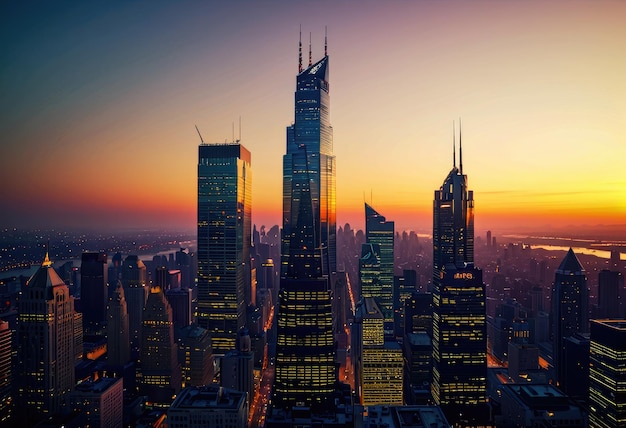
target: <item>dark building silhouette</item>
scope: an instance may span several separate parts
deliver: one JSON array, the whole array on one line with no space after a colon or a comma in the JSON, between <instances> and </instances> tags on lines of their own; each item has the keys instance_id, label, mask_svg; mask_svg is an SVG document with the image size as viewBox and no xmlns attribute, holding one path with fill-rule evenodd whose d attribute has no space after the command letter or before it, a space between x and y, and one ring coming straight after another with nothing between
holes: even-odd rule
<instances>
[{"instance_id":1,"label":"dark building silhouette","mask_svg":"<svg viewBox=\"0 0 626 428\"><path fill-rule=\"evenodd\" d=\"M80 271L81 275L81 302L83 317L83 332L86 334L100 334L106 319L106 306L108 298L108 278L107 255L103 252L85 252L82 254Z\"/></svg>"},{"instance_id":2,"label":"dark building silhouette","mask_svg":"<svg viewBox=\"0 0 626 428\"><path fill-rule=\"evenodd\" d=\"M203 143L199 147L198 174L198 226L197 230L198 284L198 297L197 324L208 330L212 336L213 352L219 356L235 348L238 331L245 325L246 316L245 287L246 281L245 276L250 274L251 218L251 154L245 147L237 143L230 144L208 145Z\"/></svg>"},{"instance_id":3,"label":"dark building silhouette","mask_svg":"<svg viewBox=\"0 0 626 428\"><path fill-rule=\"evenodd\" d=\"M596 317L604 319L610 318L614 319L620 317L621 307L620 309L622 295L621 291L624 287L624 278L621 272L608 270L604 269L598 273L598 307Z\"/></svg>"},{"instance_id":4,"label":"dark building silhouette","mask_svg":"<svg viewBox=\"0 0 626 428\"><path fill-rule=\"evenodd\" d=\"M456 166L456 155L453 153L453 167L440 188L434 192L433 233L433 330L432 335L433 359L431 391L436 404L440 405L452 425L457 423L469 426L483 425L488 419L486 387L487 368L486 301L485 286L482 280L482 271L474 266L474 210L473 192L468 190L467 177L463 172L461 140L459 146L459 167Z\"/></svg>"},{"instance_id":5,"label":"dark building silhouette","mask_svg":"<svg viewBox=\"0 0 626 428\"><path fill-rule=\"evenodd\" d=\"M130 361L130 335L128 311L123 288L121 281L118 280L114 291L109 301L107 309L107 323L106 327L107 345L107 363L113 367L122 367Z\"/></svg>"},{"instance_id":6,"label":"dark building silhouette","mask_svg":"<svg viewBox=\"0 0 626 428\"><path fill-rule=\"evenodd\" d=\"M553 358L557 387L564 381L566 374L565 354L564 350L565 346L564 339L577 333L585 333L589 332L588 295L587 280L585 271L572 249L570 248L556 272L552 292L552 324Z\"/></svg>"},{"instance_id":7,"label":"dark building silhouette","mask_svg":"<svg viewBox=\"0 0 626 428\"><path fill-rule=\"evenodd\" d=\"M129 334L132 348L138 349L141 344L142 324L143 310L148 294L148 289L146 275L146 267L137 255L128 255L123 263L121 275L125 298L127 305L129 324Z\"/></svg>"}]
</instances>

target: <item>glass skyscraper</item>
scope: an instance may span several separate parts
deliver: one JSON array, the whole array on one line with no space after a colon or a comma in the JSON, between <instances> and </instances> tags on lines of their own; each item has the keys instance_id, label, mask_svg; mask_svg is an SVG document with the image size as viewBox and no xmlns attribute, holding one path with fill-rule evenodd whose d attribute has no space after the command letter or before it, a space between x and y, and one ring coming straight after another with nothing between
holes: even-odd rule
<instances>
[{"instance_id":1,"label":"glass skyscraper","mask_svg":"<svg viewBox=\"0 0 626 428\"><path fill-rule=\"evenodd\" d=\"M329 73L328 58L326 54L321 60L300 71L296 78L295 107L295 122L287 128L286 143L286 153L283 158L283 228L281 254L281 278L286 276L290 242L297 223L298 201L292 199L292 187L303 180L310 180L315 247L321 250L324 275L336 271L336 205L335 157L333 153L333 133L330 124Z\"/></svg>"},{"instance_id":2,"label":"glass skyscraper","mask_svg":"<svg viewBox=\"0 0 626 428\"><path fill-rule=\"evenodd\" d=\"M385 322L385 330L388 334L393 332L394 314L394 245L395 225L393 221L389 221L365 202L366 243L376 244L379 248L380 266L379 288L373 293L368 295L375 298L383 314ZM365 293L363 297L368 297Z\"/></svg>"},{"instance_id":3,"label":"glass skyscraper","mask_svg":"<svg viewBox=\"0 0 626 428\"><path fill-rule=\"evenodd\" d=\"M335 204L334 157L332 153L332 133L328 120L328 55L300 72L297 77L297 89L295 97L296 113L295 124L287 128L287 153L284 157L284 209L281 264L281 278L277 321L278 325L273 407L289 411L295 406L310 406L314 411L324 409L331 404L336 381L335 354L333 327L332 300L328 277L335 268Z\"/></svg>"},{"instance_id":4,"label":"glass skyscraper","mask_svg":"<svg viewBox=\"0 0 626 428\"><path fill-rule=\"evenodd\" d=\"M213 145L203 144L199 146L198 179L198 224L197 228L198 262L198 298L197 321L200 326L209 330L212 337L213 353L221 355L235 348L238 331L245 323L245 276L249 266L249 256L251 241L251 156L249 151L239 143Z\"/></svg>"},{"instance_id":5,"label":"glass skyscraper","mask_svg":"<svg viewBox=\"0 0 626 428\"><path fill-rule=\"evenodd\" d=\"M436 404L440 405L450 422L468 426L476 426L485 423L488 417L486 387L487 367L486 304L485 286L482 280L482 271L474 266L474 243L473 192L467 187L467 176L462 173L462 153L460 148L460 165L457 169L455 155L452 169L439 190L434 191L433 232L433 331L432 335L433 357L433 375L431 391Z\"/></svg>"},{"instance_id":6,"label":"glass skyscraper","mask_svg":"<svg viewBox=\"0 0 626 428\"><path fill-rule=\"evenodd\" d=\"M565 344L564 339L577 333L589 333L588 299L589 295L585 271L571 247L555 273L555 278L552 291L553 339L553 360L555 368L557 387L562 385L566 380Z\"/></svg>"}]
</instances>

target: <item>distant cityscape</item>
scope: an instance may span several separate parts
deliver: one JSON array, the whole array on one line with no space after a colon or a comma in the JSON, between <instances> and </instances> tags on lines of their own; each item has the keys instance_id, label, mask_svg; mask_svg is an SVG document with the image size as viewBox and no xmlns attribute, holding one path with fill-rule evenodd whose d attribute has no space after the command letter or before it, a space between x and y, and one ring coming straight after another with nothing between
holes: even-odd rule
<instances>
[{"instance_id":1,"label":"distant cityscape","mask_svg":"<svg viewBox=\"0 0 626 428\"><path fill-rule=\"evenodd\" d=\"M490 231L475 233L475 215L479 217L480 189L470 190L470 174L463 170L462 126L456 121L451 144L451 170L441 172L441 187L434 189L432 235L396 229L394 221L369 202L363 204L364 231L336 223L336 177L336 160L330 114L329 56L325 42L323 57L314 63L309 46L308 64L300 42L292 124L286 127L286 149L283 158L282 225L253 225L251 191L255 172L252 153L238 140L223 144L206 144L199 133L197 173L197 231L129 231L112 234L96 232L2 229L0 247L0 425L27 427L296 427L626 427L626 242L537 237L497 236Z\"/></svg>"}]
</instances>

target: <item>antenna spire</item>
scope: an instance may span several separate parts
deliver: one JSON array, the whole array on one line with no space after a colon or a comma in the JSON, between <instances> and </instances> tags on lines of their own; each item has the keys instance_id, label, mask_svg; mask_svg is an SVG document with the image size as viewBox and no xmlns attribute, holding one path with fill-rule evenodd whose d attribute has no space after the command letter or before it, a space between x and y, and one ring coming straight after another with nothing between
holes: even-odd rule
<instances>
[{"instance_id":1,"label":"antenna spire","mask_svg":"<svg viewBox=\"0 0 626 428\"><path fill-rule=\"evenodd\" d=\"M325 26L325 37L324 52L324 56L327 56L327 26Z\"/></svg>"},{"instance_id":2,"label":"antenna spire","mask_svg":"<svg viewBox=\"0 0 626 428\"><path fill-rule=\"evenodd\" d=\"M461 118L459 118L459 142L459 154L460 170L461 176L463 173L462 154L462 147L461 128Z\"/></svg>"},{"instance_id":3,"label":"antenna spire","mask_svg":"<svg viewBox=\"0 0 626 428\"><path fill-rule=\"evenodd\" d=\"M302 51L301 32L301 26L300 24L300 28L299 45L299 73L303 72L302 71Z\"/></svg>"},{"instance_id":4,"label":"antenna spire","mask_svg":"<svg viewBox=\"0 0 626 428\"><path fill-rule=\"evenodd\" d=\"M311 32L310 32L309 49L309 68L312 64L312 56L311 39Z\"/></svg>"},{"instance_id":5,"label":"antenna spire","mask_svg":"<svg viewBox=\"0 0 626 428\"><path fill-rule=\"evenodd\" d=\"M199 130L196 124L195 127L199 136L201 140L201 143L204 144L204 142Z\"/></svg>"},{"instance_id":6,"label":"antenna spire","mask_svg":"<svg viewBox=\"0 0 626 428\"><path fill-rule=\"evenodd\" d=\"M455 145L456 147L455 140L455 122L453 119L453 168L456 168L456 160Z\"/></svg>"},{"instance_id":7,"label":"antenna spire","mask_svg":"<svg viewBox=\"0 0 626 428\"><path fill-rule=\"evenodd\" d=\"M238 141L241 141L241 116L239 116L239 137Z\"/></svg>"}]
</instances>

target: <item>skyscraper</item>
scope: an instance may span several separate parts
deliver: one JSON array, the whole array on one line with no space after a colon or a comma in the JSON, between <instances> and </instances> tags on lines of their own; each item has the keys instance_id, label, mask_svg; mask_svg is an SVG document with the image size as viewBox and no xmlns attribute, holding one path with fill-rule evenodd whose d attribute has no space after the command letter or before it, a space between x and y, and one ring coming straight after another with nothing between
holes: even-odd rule
<instances>
[{"instance_id":1,"label":"skyscraper","mask_svg":"<svg viewBox=\"0 0 626 428\"><path fill-rule=\"evenodd\" d=\"M365 202L366 243L378 244L380 251L380 281L378 291L372 295L376 300L380 307L384 317L385 323L385 331L389 333L393 333L394 315L394 311L399 305L399 301L395 304L397 299L394 299L394 244L395 226L393 221L389 221Z\"/></svg>"},{"instance_id":2,"label":"skyscraper","mask_svg":"<svg viewBox=\"0 0 626 428\"><path fill-rule=\"evenodd\" d=\"M142 320L144 306L148 295L148 288L146 282L146 268L143 262L135 255L130 255L123 261L121 276L128 313L129 327L129 335L131 344L131 348L138 348L141 344Z\"/></svg>"},{"instance_id":3,"label":"skyscraper","mask_svg":"<svg viewBox=\"0 0 626 428\"><path fill-rule=\"evenodd\" d=\"M433 358L433 376L431 390L435 402L441 406L450 422L472 426L484 423L487 413L486 379L487 375L486 299L485 286L482 280L482 271L473 265L474 259L473 192L468 190L467 176L463 174L462 159L462 146L459 142L459 169L456 165L456 154L453 152L453 167L440 188L434 192L433 229L433 330L432 334Z\"/></svg>"},{"instance_id":4,"label":"skyscraper","mask_svg":"<svg viewBox=\"0 0 626 428\"><path fill-rule=\"evenodd\" d=\"M356 391L360 404L365 406L382 405L404 405L403 392L404 359L401 348L395 340L385 340L384 326L385 320L379 305L373 297L364 297L357 306L353 328L353 351L354 359Z\"/></svg>"},{"instance_id":5,"label":"skyscraper","mask_svg":"<svg viewBox=\"0 0 626 428\"><path fill-rule=\"evenodd\" d=\"M107 325L106 329L107 339L107 362L110 366L117 367L122 367L130 361L130 341L129 322L127 306L121 281L118 280L107 308Z\"/></svg>"},{"instance_id":6,"label":"skyscraper","mask_svg":"<svg viewBox=\"0 0 626 428\"><path fill-rule=\"evenodd\" d=\"M142 324L142 344L140 352L141 372L141 383L140 390L147 396L149 401L168 406L172 401L172 397L180 391L182 371L178 359L177 348L175 341L171 309L160 287L152 287L146 303Z\"/></svg>"},{"instance_id":7,"label":"skyscraper","mask_svg":"<svg viewBox=\"0 0 626 428\"><path fill-rule=\"evenodd\" d=\"M335 204L334 157L332 153L332 130L329 125L328 72L328 56L302 70L300 49L300 64L295 97L296 119L294 125L287 128L287 153L284 157L283 208L283 226L280 286L277 325L278 325L274 391L274 406L288 411L295 405L304 405L318 410L331 403L336 381L332 304L328 275L335 270Z\"/></svg>"},{"instance_id":8,"label":"skyscraper","mask_svg":"<svg viewBox=\"0 0 626 428\"><path fill-rule=\"evenodd\" d=\"M300 42L299 72L296 79L295 104L295 122L287 128L287 135L286 153L283 158L283 226L281 252L281 277L286 277L291 237L296 231L299 201L292 199L293 195L292 189L295 183L310 180L310 196L312 200L311 213L315 230L315 247L322 252L323 274L329 274L336 271L336 206L335 157L333 153L333 132L330 121L329 74L328 56L326 50L323 58L313 65L309 54L309 66L304 70L302 66L302 50Z\"/></svg>"},{"instance_id":9,"label":"skyscraper","mask_svg":"<svg viewBox=\"0 0 626 428\"><path fill-rule=\"evenodd\" d=\"M552 292L553 357L557 386L564 380L566 371L564 359L564 339L577 333L589 333L588 296L587 280L585 271L572 249L570 248L556 272Z\"/></svg>"},{"instance_id":10,"label":"skyscraper","mask_svg":"<svg viewBox=\"0 0 626 428\"><path fill-rule=\"evenodd\" d=\"M590 347L589 404L589 426L593 428L614 428L626 426L626 320L592 320L590 327L591 340Z\"/></svg>"},{"instance_id":11,"label":"skyscraper","mask_svg":"<svg viewBox=\"0 0 626 428\"><path fill-rule=\"evenodd\" d=\"M17 335L18 343L18 360L16 377L17 389L17 420L24 426L30 425L43 417L60 411L68 393L74 388L74 298L70 296L68 288L52 267L52 263L46 254L44 262L28 281L19 302Z\"/></svg>"},{"instance_id":12,"label":"skyscraper","mask_svg":"<svg viewBox=\"0 0 626 428\"><path fill-rule=\"evenodd\" d=\"M200 326L207 329L211 334L214 354L222 355L236 347L236 340L239 329L245 325L245 275L250 273L249 258L251 242L251 154L245 147L238 143L209 145L203 143L199 147L198 176L198 223L197 227L198 261L198 298L197 321Z\"/></svg>"},{"instance_id":13,"label":"skyscraper","mask_svg":"<svg viewBox=\"0 0 626 428\"><path fill-rule=\"evenodd\" d=\"M81 274L81 304L83 316L83 331L87 334L100 334L106 318L106 308L108 297L108 278L107 257L106 253L100 252L84 252L82 255L80 272Z\"/></svg>"}]
</instances>

